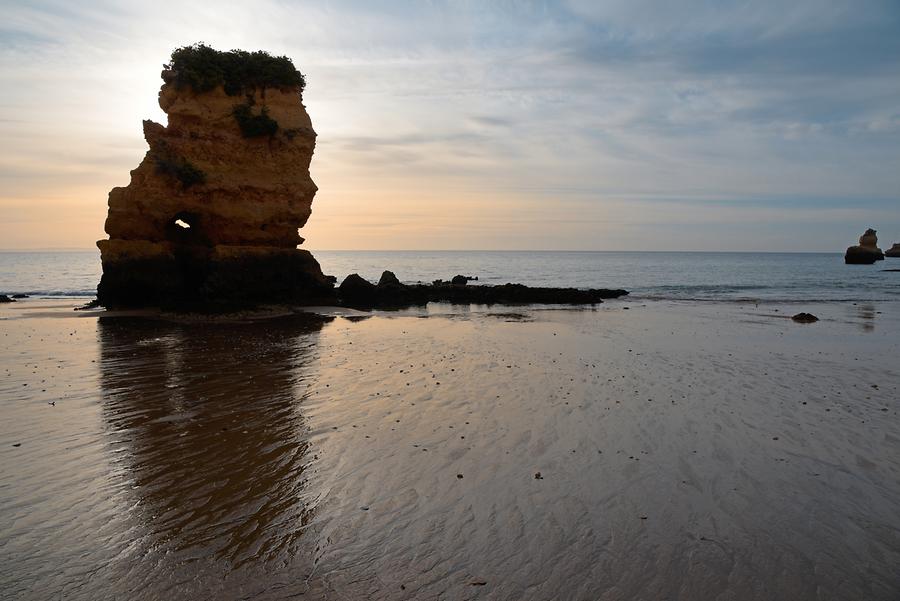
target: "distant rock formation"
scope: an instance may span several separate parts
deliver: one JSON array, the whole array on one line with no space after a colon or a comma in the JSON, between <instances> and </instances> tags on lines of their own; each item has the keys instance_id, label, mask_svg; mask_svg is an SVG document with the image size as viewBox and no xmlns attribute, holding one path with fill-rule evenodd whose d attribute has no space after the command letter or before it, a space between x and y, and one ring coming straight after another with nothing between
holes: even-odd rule
<instances>
[{"instance_id":1,"label":"distant rock formation","mask_svg":"<svg viewBox=\"0 0 900 601\"><path fill-rule=\"evenodd\" d=\"M845 263L850 264L872 264L879 260L883 260L885 255L877 246L877 238L876 231L870 228L859 238L859 245L849 247L845 254Z\"/></svg>"},{"instance_id":2,"label":"distant rock formation","mask_svg":"<svg viewBox=\"0 0 900 601\"><path fill-rule=\"evenodd\" d=\"M176 50L163 73L158 105L168 114L168 126L144 120L143 131L150 150L132 173L130 185L111 189L105 229L110 239L98 241L104 274L98 287L98 301L106 307L277 302L318 302L333 298L333 284L310 253L296 248L303 240L297 231L306 224L317 188L308 174L317 136L302 102L303 77L286 57L273 57L263 52L218 52L201 44Z\"/></svg>"},{"instance_id":3,"label":"distant rock formation","mask_svg":"<svg viewBox=\"0 0 900 601\"><path fill-rule=\"evenodd\" d=\"M900 258L900 243L894 243L890 249L884 251L884 255L887 257Z\"/></svg>"}]
</instances>

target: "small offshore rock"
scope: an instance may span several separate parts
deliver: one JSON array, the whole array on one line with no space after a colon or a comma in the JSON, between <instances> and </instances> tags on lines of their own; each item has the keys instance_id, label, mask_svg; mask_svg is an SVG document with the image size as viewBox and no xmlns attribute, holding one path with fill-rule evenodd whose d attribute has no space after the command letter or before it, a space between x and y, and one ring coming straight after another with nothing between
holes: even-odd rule
<instances>
[{"instance_id":1,"label":"small offshore rock","mask_svg":"<svg viewBox=\"0 0 900 601\"><path fill-rule=\"evenodd\" d=\"M879 260L883 260L885 255L877 245L877 234L876 230L869 228L865 232L859 239L859 245L847 248L845 255L845 264L872 264Z\"/></svg>"},{"instance_id":2,"label":"small offshore rock","mask_svg":"<svg viewBox=\"0 0 900 601\"><path fill-rule=\"evenodd\" d=\"M451 285L456 286L464 286L468 283L468 278L463 275L455 275L451 280Z\"/></svg>"},{"instance_id":3,"label":"small offshore rock","mask_svg":"<svg viewBox=\"0 0 900 601\"><path fill-rule=\"evenodd\" d=\"M28 294L19 293L11 295L11 298L16 299L22 299L29 298Z\"/></svg>"},{"instance_id":4,"label":"small offshore rock","mask_svg":"<svg viewBox=\"0 0 900 601\"><path fill-rule=\"evenodd\" d=\"M893 243L892 247L884 252L885 257L900 258L900 243Z\"/></svg>"},{"instance_id":5,"label":"small offshore rock","mask_svg":"<svg viewBox=\"0 0 900 601\"><path fill-rule=\"evenodd\" d=\"M0 294L0 303L8 303L15 302L15 300L6 295Z\"/></svg>"},{"instance_id":6,"label":"small offshore rock","mask_svg":"<svg viewBox=\"0 0 900 601\"><path fill-rule=\"evenodd\" d=\"M814 323L820 320L814 315L806 312L802 312L792 316L792 320L799 323Z\"/></svg>"}]
</instances>

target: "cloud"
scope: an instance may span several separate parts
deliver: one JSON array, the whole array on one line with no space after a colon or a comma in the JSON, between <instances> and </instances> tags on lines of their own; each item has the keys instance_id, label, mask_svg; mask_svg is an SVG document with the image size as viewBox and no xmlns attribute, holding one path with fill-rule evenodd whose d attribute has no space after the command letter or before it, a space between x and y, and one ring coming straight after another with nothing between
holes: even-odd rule
<instances>
[{"instance_id":1,"label":"cloud","mask_svg":"<svg viewBox=\"0 0 900 601\"><path fill-rule=\"evenodd\" d=\"M900 139L896 100L900 95L900 7L893 1L646 2L635 0L544 2L410 1L260 2L237 4L194 2L117 3L99 0L78 3L46 0L5 6L0 39L0 196L56 196L77 188L79 204L93 199L102 206L109 188L122 183L144 152L140 123L143 118L165 119L156 104L159 69L173 47L202 40L221 48L261 48L293 57L310 82L304 99L320 137L311 172L321 188L305 235L311 245L359 247L362 218L375 197L381 222L410 228L402 238L377 238L378 245L401 239L407 248L433 244L426 221L442 232L461 231L470 215L443 209L469 197L479 226L457 240L484 249L492 240L527 241L542 221L561 245L609 248L612 242L636 244L641 234L621 240L599 225L624 211L638 233L643 215L647 235L674 247L691 219L704 220L710 199L724 199L717 224L754 243L746 230L747 211L768 217L780 207L801 233L785 234L784 247L816 239L815 207L863 211L900 232ZM680 200L671 234L659 239L656 204ZM428 214L410 221L402 215L424 199ZM808 215L790 209L801 198ZM316 229L319 217L333 229ZM450 233L439 242L452 246Z\"/></svg>"}]
</instances>

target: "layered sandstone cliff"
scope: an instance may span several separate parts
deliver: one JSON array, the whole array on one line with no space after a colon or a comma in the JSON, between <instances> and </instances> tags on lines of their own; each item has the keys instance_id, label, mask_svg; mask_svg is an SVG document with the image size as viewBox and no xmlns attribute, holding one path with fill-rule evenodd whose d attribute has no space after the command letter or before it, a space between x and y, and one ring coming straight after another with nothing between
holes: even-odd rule
<instances>
[{"instance_id":1,"label":"layered sandstone cliff","mask_svg":"<svg viewBox=\"0 0 900 601\"><path fill-rule=\"evenodd\" d=\"M103 270L97 300L107 307L202 303L317 302L331 298L333 286L310 253L296 248L303 240L297 231L306 224L317 189L308 172L317 137L301 100L302 76L286 85L267 86L265 78L247 74L241 56L202 49L224 57L232 61L225 66L240 75L220 77L218 70L196 76L197 65L174 62L163 73L158 105L168 114L168 126L144 120L144 136L150 148L139 166L131 172L131 184L111 190L105 229L110 239L99 241ZM293 66L287 58L274 59L260 52L244 56L264 59L248 66L271 67L266 58Z\"/></svg>"}]
</instances>

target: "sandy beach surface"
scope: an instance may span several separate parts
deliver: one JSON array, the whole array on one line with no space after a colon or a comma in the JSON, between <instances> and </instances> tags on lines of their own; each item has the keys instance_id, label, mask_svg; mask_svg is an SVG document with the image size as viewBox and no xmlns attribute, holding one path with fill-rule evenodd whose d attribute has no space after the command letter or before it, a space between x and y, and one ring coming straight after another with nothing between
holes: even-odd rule
<instances>
[{"instance_id":1,"label":"sandy beach surface","mask_svg":"<svg viewBox=\"0 0 900 601\"><path fill-rule=\"evenodd\" d=\"M73 311L71 302L26 299L0 308L0 599L263 599L742 600L746 599L897 600L900 596L900 315L897 303L800 305L615 301L589 309L429 306L428 310L370 314L324 310L326 318L295 314L257 320L170 319ZM797 324L787 317L802 310L819 315L819 323Z\"/></svg>"}]
</instances>

